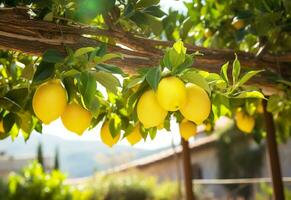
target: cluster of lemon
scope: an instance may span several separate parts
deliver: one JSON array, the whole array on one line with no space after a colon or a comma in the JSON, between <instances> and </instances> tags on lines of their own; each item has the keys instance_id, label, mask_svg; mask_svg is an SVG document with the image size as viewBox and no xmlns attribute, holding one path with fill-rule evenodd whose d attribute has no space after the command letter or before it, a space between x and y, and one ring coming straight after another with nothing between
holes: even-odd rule
<instances>
[{"instance_id":1,"label":"cluster of lemon","mask_svg":"<svg viewBox=\"0 0 291 200\"><path fill-rule=\"evenodd\" d=\"M60 117L63 124L67 129L79 135L82 135L84 131L88 129L90 125L92 118L92 114L86 109L82 106L75 102L68 103L67 93L65 89L60 80L51 80L39 86L36 91L34 95L32 104L35 115L45 124L48 124ZM120 132L113 138L110 133L109 125L109 121L105 121L102 126L100 135L103 143L111 147L119 141L120 137ZM126 138L132 145L139 141L142 137L138 134L139 132L139 126L137 125L133 130ZM3 124L1 120L0 129L0 133L3 128L4 133Z\"/></svg>"},{"instance_id":2,"label":"cluster of lemon","mask_svg":"<svg viewBox=\"0 0 291 200\"><path fill-rule=\"evenodd\" d=\"M203 121L208 118L209 114L211 110L211 103L207 93L200 87L194 84L189 83L185 85L183 81L177 77L172 76L163 78L159 83L156 93L154 90L149 90L143 93L138 102L137 107L137 115L139 120L145 128L159 127L163 126L166 117L169 111L175 111L179 110L184 117L183 121L181 122L179 127L181 136L187 141L192 135L193 137L196 133L196 126L202 124Z\"/></svg>"},{"instance_id":3,"label":"cluster of lemon","mask_svg":"<svg viewBox=\"0 0 291 200\"><path fill-rule=\"evenodd\" d=\"M48 124L60 117L64 126L69 130L76 133L80 135L90 126L92 115L90 112L77 103L75 102L68 103L67 93L60 80L51 80L41 85L37 88L35 93L33 97L32 104L35 115L45 124Z\"/></svg>"}]
</instances>

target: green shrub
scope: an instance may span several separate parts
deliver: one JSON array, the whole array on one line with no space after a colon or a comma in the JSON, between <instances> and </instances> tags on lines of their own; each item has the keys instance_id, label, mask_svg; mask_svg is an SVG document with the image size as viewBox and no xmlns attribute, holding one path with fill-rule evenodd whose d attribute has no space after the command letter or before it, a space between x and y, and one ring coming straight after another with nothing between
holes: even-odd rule
<instances>
[{"instance_id":1,"label":"green shrub","mask_svg":"<svg viewBox=\"0 0 291 200\"><path fill-rule=\"evenodd\" d=\"M45 173L41 165L37 162L33 162L33 163L23 169L21 173L17 174L13 173L9 176L8 188L8 192L7 199L12 200L68 200L72 200L73 198L72 192L72 188L68 186L64 185L65 176L61 172L57 171L53 171L50 173Z\"/></svg>"},{"instance_id":2,"label":"green shrub","mask_svg":"<svg viewBox=\"0 0 291 200\"><path fill-rule=\"evenodd\" d=\"M172 182L166 182L159 185L155 177L150 176L146 176L136 172L108 175L98 175L91 181L84 185L77 187L64 184L65 179L65 175L59 171L55 170L49 173L44 172L42 167L38 162L33 162L19 173L13 173L9 176L8 183L0 182L0 200L171 200L178 199L178 188L176 183Z\"/></svg>"}]
</instances>

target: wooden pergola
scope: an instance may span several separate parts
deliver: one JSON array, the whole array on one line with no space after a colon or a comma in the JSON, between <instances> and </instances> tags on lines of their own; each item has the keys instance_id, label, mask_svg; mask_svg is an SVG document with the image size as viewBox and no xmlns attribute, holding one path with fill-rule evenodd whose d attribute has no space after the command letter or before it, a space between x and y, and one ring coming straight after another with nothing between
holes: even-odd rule
<instances>
[{"instance_id":1,"label":"wooden pergola","mask_svg":"<svg viewBox=\"0 0 291 200\"><path fill-rule=\"evenodd\" d=\"M118 58L108 61L109 64L117 65L130 74L134 74L137 69L147 67L158 65L163 55L163 48L172 46L173 42L148 39L131 33L122 31L122 29L112 28L106 30L73 23L70 25L63 25L45 21L31 19L27 12L27 8L0 8L0 49L15 50L34 55L41 55L48 49L55 49L65 54L65 46L74 50L82 47L93 46L97 46L101 43L96 38L96 36L103 36L112 38L116 41L116 45L107 44L107 48L108 52L122 53L123 58ZM255 85L261 88L266 96L270 95L277 92L276 84L266 75L271 73L283 77L291 77L291 70L290 66L291 60L291 53L282 55L278 55L264 54L256 55L244 52L239 52L227 49L217 49L200 47L192 45L186 45L189 53L193 53L198 51L204 55L195 57L194 67L210 72L218 72L221 65L228 61L233 60L236 52L244 70L253 69L264 69L263 75L251 80L251 84ZM267 134L267 144L272 175L275 200L284 200L283 186L279 159L275 133L275 128L272 114L266 111L266 101L264 101L264 109ZM188 143L182 139L185 179L185 184L187 200L194 200L192 189L191 170L191 164Z\"/></svg>"}]
</instances>

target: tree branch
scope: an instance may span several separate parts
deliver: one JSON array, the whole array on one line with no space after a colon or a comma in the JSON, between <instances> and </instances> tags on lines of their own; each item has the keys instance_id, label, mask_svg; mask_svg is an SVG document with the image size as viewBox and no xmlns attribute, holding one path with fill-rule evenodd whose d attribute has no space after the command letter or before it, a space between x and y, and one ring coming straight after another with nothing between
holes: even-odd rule
<instances>
[{"instance_id":1,"label":"tree branch","mask_svg":"<svg viewBox=\"0 0 291 200\"><path fill-rule=\"evenodd\" d=\"M163 54L163 49L173 45L173 42L148 39L133 35L133 34L117 30L104 30L96 28L83 26L76 26L62 25L44 21L31 19L21 11L18 9L8 9L0 8L0 48L10 50L15 50L36 55L40 55L48 49L56 49L65 54L65 47L76 49L88 46L96 46L101 45L96 36L104 36L112 38L116 41L116 45L108 44L108 51L122 53L125 59L115 59L107 62L119 66L128 72L133 73L139 68L146 67L151 67L157 65ZM236 52L244 69L265 69L268 73L272 72L286 77L290 77L291 71L289 66L291 62L291 54L277 56L266 54L258 58L254 54L243 52ZM217 49L200 47L192 45L186 45L189 53L198 51L204 55L195 57L194 67L211 72L218 72L222 64L226 62L234 59L234 51L226 49ZM261 85L269 86L273 84L268 78L262 76L252 81Z\"/></svg>"}]
</instances>

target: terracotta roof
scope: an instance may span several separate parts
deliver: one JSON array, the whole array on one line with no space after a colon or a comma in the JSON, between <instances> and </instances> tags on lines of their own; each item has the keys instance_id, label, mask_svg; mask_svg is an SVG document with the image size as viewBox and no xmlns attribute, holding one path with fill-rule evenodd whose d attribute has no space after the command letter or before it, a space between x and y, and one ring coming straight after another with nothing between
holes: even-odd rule
<instances>
[{"instance_id":1,"label":"terracotta roof","mask_svg":"<svg viewBox=\"0 0 291 200\"><path fill-rule=\"evenodd\" d=\"M141 158L125 164L121 165L105 171L105 173L114 173L124 171L128 169L133 168L139 167L154 163L168 158L172 156L176 153L178 154L182 152L182 146L180 145L176 147L174 148L176 149L170 148L169 148L160 152L156 153L152 155ZM198 148L200 148L213 143L217 140L218 137L214 134L213 135L201 138L194 141L189 145L191 150L195 150Z\"/></svg>"}]
</instances>

